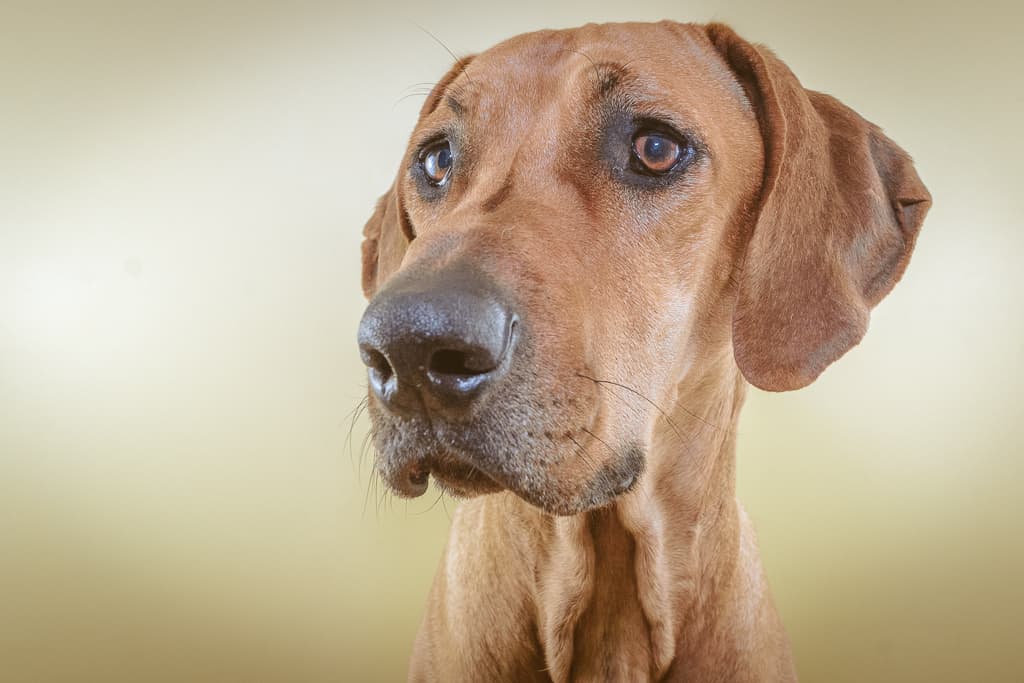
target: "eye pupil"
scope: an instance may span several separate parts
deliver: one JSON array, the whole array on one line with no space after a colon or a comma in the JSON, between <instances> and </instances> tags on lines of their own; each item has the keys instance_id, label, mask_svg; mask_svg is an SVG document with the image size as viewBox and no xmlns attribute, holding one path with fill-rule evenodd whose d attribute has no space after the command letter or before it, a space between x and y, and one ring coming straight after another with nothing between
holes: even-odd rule
<instances>
[{"instance_id":1,"label":"eye pupil","mask_svg":"<svg viewBox=\"0 0 1024 683\"><path fill-rule=\"evenodd\" d=\"M446 169L451 166L451 153L449 148L446 147L438 151L437 158L437 163L439 168Z\"/></svg>"},{"instance_id":2,"label":"eye pupil","mask_svg":"<svg viewBox=\"0 0 1024 683\"><path fill-rule=\"evenodd\" d=\"M428 179L432 184L439 185L443 183L447 178L453 162L453 157L450 145L447 141L443 141L426 150L422 158L421 164L424 172Z\"/></svg>"},{"instance_id":3,"label":"eye pupil","mask_svg":"<svg viewBox=\"0 0 1024 683\"><path fill-rule=\"evenodd\" d=\"M646 140L644 150L647 157L655 161L660 161L665 157L668 149L668 144L664 139L654 136L648 136Z\"/></svg>"}]
</instances>

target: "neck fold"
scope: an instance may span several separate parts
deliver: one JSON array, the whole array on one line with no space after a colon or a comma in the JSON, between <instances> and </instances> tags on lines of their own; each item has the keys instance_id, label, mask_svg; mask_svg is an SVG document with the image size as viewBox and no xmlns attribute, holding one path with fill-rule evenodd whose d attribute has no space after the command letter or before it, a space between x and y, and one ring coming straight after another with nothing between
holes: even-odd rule
<instances>
[{"instance_id":1,"label":"neck fold","mask_svg":"<svg viewBox=\"0 0 1024 683\"><path fill-rule=\"evenodd\" d=\"M629 680L658 680L667 673L674 660L699 650L701 641L714 631L712 603L721 599L722 587L735 572L739 552L740 514L735 497L735 429L746 386L730 356L723 356L696 373L692 372L676 388L672 407L657 415L653 424L645 474L635 489L608 508L569 517L553 518L549 544L536 573L540 595L538 625L548 671L554 681L602 679Z\"/></svg>"}]
</instances>

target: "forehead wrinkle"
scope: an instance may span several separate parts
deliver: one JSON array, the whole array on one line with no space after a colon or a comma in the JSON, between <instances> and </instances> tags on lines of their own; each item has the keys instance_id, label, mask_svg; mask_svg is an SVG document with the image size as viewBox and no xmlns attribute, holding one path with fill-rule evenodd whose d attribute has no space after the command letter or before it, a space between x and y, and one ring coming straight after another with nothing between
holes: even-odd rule
<instances>
[{"instance_id":1,"label":"forehead wrinkle","mask_svg":"<svg viewBox=\"0 0 1024 683\"><path fill-rule=\"evenodd\" d=\"M630 72L623 66L619 65L615 71L605 74L594 91L590 101L597 108L611 106L639 113L652 109L652 103L655 109L663 110L666 104L664 94L658 94L656 90L642 84L640 77Z\"/></svg>"},{"instance_id":2,"label":"forehead wrinkle","mask_svg":"<svg viewBox=\"0 0 1024 683\"><path fill-rule=\"evenodd\" d=\"M599 102L609 97L627 81L632 80L632 76L624 64L608 61L596 62L588 57L590 64L588 71L593 75L594 85L592 99Z\"/></svg>"},{"instance_id":3,"label":"forehead wrinkle","mask_svg":"<svg viewBox=\"0 0 1024 683\"><path fill-rule=\"evenodd\" d=\"M598 72L598 92L599 96L603 96L612 93L629 75L624 65L609 63L603 63L594 69Z\"/></svg>"},{"instance_id":4,"label":"forehead wrinkle","mask_svg":"<svg viewBox=\"0 0 1024 683\"><path fill-rule=\"evenodd\" d=\"M460 74L445 88L444 99L445 103L452 112L459 116L464 114L468 106L472 105L474 100L477 99L478 84L474 81L469 80L465 75Z\"/></svg>"},{"instance_id":5,"label":"forehead wrinkle","mask_svg":"<svg viewBox=\"0 0 1024 683\"><path fill-rule=\"evenodd\" d=\"M451 92L447 92L444 99L445 103L452 113L458 117L462 116L464 112L464 106L457 98L455 94Z\"/></svg>"},{"instance_id":6,"label":"forehead wrinkle","mask_svg":"<svg viewBox=\"0 0 1024 683\"><path fill-rule=\"evenodd\" d=\"M600 105L605 105L611 103L625 104L632 108L656 102L662 102L666 99L665 94L657 87L651 87L651 83L645 83L643 76L630 70L627 64L620 64L607 62L600 65L601 76L593 95L593 101Z\"/></svg>"}]
</instances>

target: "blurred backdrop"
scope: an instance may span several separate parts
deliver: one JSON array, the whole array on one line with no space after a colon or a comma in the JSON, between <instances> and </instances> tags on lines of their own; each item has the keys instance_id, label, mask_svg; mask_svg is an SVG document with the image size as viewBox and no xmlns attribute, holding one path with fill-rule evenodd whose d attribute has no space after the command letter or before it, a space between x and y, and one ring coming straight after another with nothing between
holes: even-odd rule
<instances>
[{"instance_id":1,"label":"blurred backdrop","mask_svg":"<svg viewBox=\"0 0 1024 683\"><path fill-rule=\"evenodd\" d=\"M777 50L807 86L832 93L880 125L913 155L936 200L905 280L877 310L865 342L809 389L784 396L752 392L740 428L739 489L757 527L768 572L804 681L1024 681L1024 538L1021 383L1024 225L1020 7L1010 2L659 1L560 3L521 0L494 8L471 2L269 3L6 2L0 5L0 680L7 682L176 681L316 682L400 680L449 521L450 500L384 501L360 452L367 423L349 419L366 386L353 337L364 304L359 289L359 230L391 179L422 98L417 92L444 73L452 59L419 25L465 55L518 32L607 20L722 20Z\"/></svg>"}]
</instances>

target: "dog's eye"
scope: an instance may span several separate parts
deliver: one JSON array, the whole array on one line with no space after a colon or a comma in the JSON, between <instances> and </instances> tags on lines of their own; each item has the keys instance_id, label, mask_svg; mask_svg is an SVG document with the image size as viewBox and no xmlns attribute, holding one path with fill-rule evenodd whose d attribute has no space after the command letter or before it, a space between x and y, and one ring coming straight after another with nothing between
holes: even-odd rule
<instances>
[{"instance_id":1,"label":"dog's eye","mask_svg":"<svg viewBox=\"0 0 1024 683\"><path fill-rule=\"evenodd\" d=\"M676 167L684 155L684 148L680 143L667 135L655 132L641 132L633 138L632 150L635 160L639 162L646 171L655 174L664 174Z\"/></svg>"},{"instance_id":2,"label":"dog's eye","mask_svg":"<svg viewBox=\"0 0 1024 683\"><path fill-rule=\"evenodd\" d=\"M435 143L424 150L420 158L420 164L426 178L432 185L439 186L447 182L453 163L453 155L449 141L445 139Z\"/></svg>"}]
</instances>

